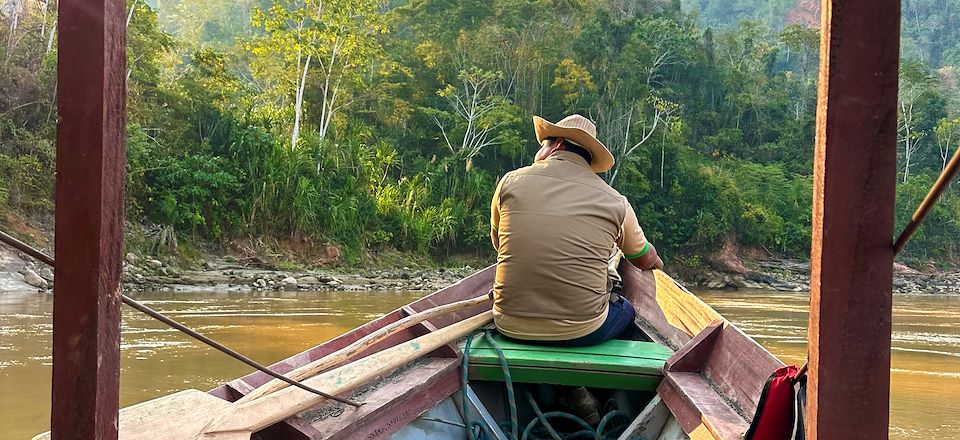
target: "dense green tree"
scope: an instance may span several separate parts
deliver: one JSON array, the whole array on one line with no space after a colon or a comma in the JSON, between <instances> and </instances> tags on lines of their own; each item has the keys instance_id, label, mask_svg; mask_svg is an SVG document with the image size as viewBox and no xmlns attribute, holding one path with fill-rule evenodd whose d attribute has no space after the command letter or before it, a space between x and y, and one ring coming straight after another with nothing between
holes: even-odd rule
<instances>
[{"instance_id":1,"label":"dense green tree","mask_svg":"<svg viewBox=\"0 0 960 440\"><path fill-rule=\"evenodd\" d=\"M155 227L158 246L170 248L194 238L225 242L240 237L263 235L338 243L350 259L365 251L388 247L441 256L465 251L489 256L489 198L500 175L531 162L537 147L529 117L535 114L554 120L576 111L597 122L600 139L616 154L617 167L602 176L632 201L648 234L667 257L710 251L725 241L792 257L808 253L819 31L796 23L796 1L760 2L703 0L682 10L678 1L646 0L454 0L162 0L156 4L130 0L128 34L128 216ZM0 211L48 216L52 207L55 124L53 15L50 2L35 2L15 16L0 16ZM901 130L897 222L902 226L960 140L960 50L956 6L945 0L904 1L904 45L898 118ZM960 227L960 193L950 189L906 257L957 259Z\"/></svg>"}]
</instances>

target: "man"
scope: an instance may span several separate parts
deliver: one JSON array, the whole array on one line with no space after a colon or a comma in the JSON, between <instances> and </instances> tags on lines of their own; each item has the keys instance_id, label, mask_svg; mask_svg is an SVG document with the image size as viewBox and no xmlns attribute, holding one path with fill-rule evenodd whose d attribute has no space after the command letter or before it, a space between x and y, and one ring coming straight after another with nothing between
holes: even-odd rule
<instances>
[{"instance_id":1,"label":"man","mask_svg":"<svg viewBox=\"0 0 960 440\"><path fill-rule=\"evenodd\" d=\"M541 144L533 165L509 172L500 181L491 204L491 239L498 254L494 292L494 319L499 331L507 337L550 345L579 346L595 345L618 336L633 324L635 310L626 299L610 292L607 273L608 260L617 247L632 264L643 270L664 267L655 247L646 240L633 209L625 197L605 183L597 174L608 171L615 163L612 154L596 137L596 126L581 115L571 115L555 124L534 116L536 137Z\"/></svg>"}]
</instances>

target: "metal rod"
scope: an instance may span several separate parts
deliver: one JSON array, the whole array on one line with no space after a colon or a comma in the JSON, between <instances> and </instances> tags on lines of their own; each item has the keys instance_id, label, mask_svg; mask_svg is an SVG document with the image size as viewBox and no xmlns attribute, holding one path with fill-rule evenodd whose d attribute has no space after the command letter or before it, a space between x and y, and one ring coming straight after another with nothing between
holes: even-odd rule
<instances>
[{"instance_id":1,"label":"metal rod","mask_svg":"<svg viewBox=\"0 0 960 440\"><path fill-rule=\"evenodd\" d=\"M913 215L911 220L905 227L894 243L894 251L895 255L899 253L919 227L939 198L948 187L950 182L960 171L960 148L958 148L950 162L944 169L930 190Z\"/></svg>"},{"instance_id":2,"label":"metal rod","mask_svg":"<svg viewBox=\"0 0 960 440\"><path fill-rule=\"evenodd\" d=\"M0 231L0 240L9 245L27 254L41 262L46 264L52 268L54 265L54 259L46 254L17 239L14 237L9 235L2 231Z\"/></svg>"},{"instance_id":3,"label":"metal rod","mask_svg":"<svg viewBox=\"0 0 960 440\"><path fill-rule=\"evenodd\" d=\"M121 294L123 303L192 337L197 340L250 366L270 376L302 389L329 399L356 407L361 405L348 399L331 395L315 389L295 380L286 377L220 343L215 341L184 325L156 311L126 295ZM56 263L52 257L5 233L0 230L0 240L9 245L52 267Z\"/></svg>"},{"instance_id":4,"label":"metal rod","mask_svg":"<svg viewBox=\"0 0 960 440\"><path fill-rule=\"evenodd\" d=\"M253 360L209 338L162 314L151 309L145 305L125 295L122 295L123 302L129 306L186 334L236 359L273 377L289 384L321 396L356 407L361 405L348 399L331 395L315 389L306 385L275 372Z\"/></svg>"}]
</instances>

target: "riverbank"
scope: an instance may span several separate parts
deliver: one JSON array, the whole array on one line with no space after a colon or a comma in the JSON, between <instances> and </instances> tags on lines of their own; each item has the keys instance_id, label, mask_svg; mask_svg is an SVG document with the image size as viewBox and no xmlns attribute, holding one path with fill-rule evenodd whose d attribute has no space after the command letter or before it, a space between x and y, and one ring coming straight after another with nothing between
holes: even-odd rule
<instances>
[{"instance_id":1,"label":"riverbank","mask_svg":"<svg viewBox=\"0 0 960 440\"><path fill-rule=\"evenodd\" d=\"M434 291L449 285L483 267L483 261L451 267L423 266L422 261L397 255L385 260L383 265L358 267L336 266L301 267L282 262L268 263L261 259L241 259L234 256L205 256L202 263L182 264L179 259L157 257L130 252L125 255L122 278L125 291L192 291L203 290L248 291L291 290L316 291ZM751 260L712 258L705 264L690 264L690 259L669 264L666 271L692 289L730 290L749 289L796 292L809 291L809 262L780 259ZM0 251L0 292L29 290L51 291L53 283L53 271L16 251L3 247ZM897 263L894 275L894 292L898 294L960 294L960 271L920 271ZM410 262L409 267L397 264L404 261Z\"/></svg>"},{"instance_id":2,"label":"riverbank","mask_svg":"<svg viewBox=\"0 0 960 440\"><path fill-rule=\"evenodd\" d=\"M410 266L396 266L396 254L382 267L321 266L313 268L304 268L288 262L268 262L261 259L241 259L234 256L206 256L200 264L185 264L179 259L170 257L160 258L129 251L124 258L122 279L124 291L196 291L201 290L246 291L277 290L343 291L435 291L451 284L478 270L469 264L452 267L432 267L415 258L405 258ZM54 279L52 269L13 249L0 245L0 291L52 291Z\"/></svg>"},{"instance_id":3,"label":"riverbank","mask_svg":"<svg viewBox=\"0 0 960 440\"><path fill-rule=\"evenodd\" d=\"M695 289L726 290L754 289L793 292L806 292L810 290L810 265L808 261L777 259L746 261L742 270L719 270L701 267L693 268L680 266L677 270L677 278L683 281L688 288ZM895 262L893 278L893 293L898 294L960 294L960 271L945 271L933 270L923 272Z\"/></svg>"},{"instance_id":4,"label":"riverbank","mask_svg":"<svg viewBox=\"0 0 960 440\"><path fill-rule=\"evenodd\" d=\"M154 290L208 290L213 289L236 290L299 290L322 291L433 291L449 285L478 270L471 266L429 268L404 266L394 267L356 268L342 267L285 269L257 264L246 264L230 257L207 260L198 269L184 269L173 266L154 258L144 258L127 253L123 279L126 288L133 291Z\"/></svg>"}]
</instances>

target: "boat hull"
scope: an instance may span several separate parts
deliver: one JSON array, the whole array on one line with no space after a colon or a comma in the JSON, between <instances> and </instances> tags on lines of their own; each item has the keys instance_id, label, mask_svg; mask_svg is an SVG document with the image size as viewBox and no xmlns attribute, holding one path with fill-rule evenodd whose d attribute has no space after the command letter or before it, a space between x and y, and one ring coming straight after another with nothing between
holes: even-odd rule
<instances>
[{"instance_id":1,"label":"boat hull","mask_svg":"<svg viewBox=\"0 0 960 440\"><path fill-rule=\"evenodd\" d=\"M676 440L687 438L725 440L740 440L754 409L766 377L782 363L712 309L662 272L641 271L624 261L619 268L624 281L623 293L637 308L636 324L649 339L675 351L663 369L665 378L657 389L657 395L640 413L621 438ZM420 359L355 392L353 398L364 403L358 409L334 402L327 402L254 433L255 439L353 439L464 438L460 404L461 378L462 352L456 344L446 344ZM374 332L415 313L438 306L477 297L489 291L493 282L495 268L491 265L454 284L400 308L334 339L292 356L271 366L275 371L286 373L339 350ZM477 315L490 308L485 304L431 318L399 332L359 353L353 360L365 357ZM219 398L222 405L228 405L270 380L265 373L255 372L208 391L210 398ZM177 401L168 396L121 411L121 432L124 424L136 423L135 416L164 402ZM474 398L472 413L485 411L483 399ZM490 410L502 420L503 411Z\"/></svg>"}]
</instances>

